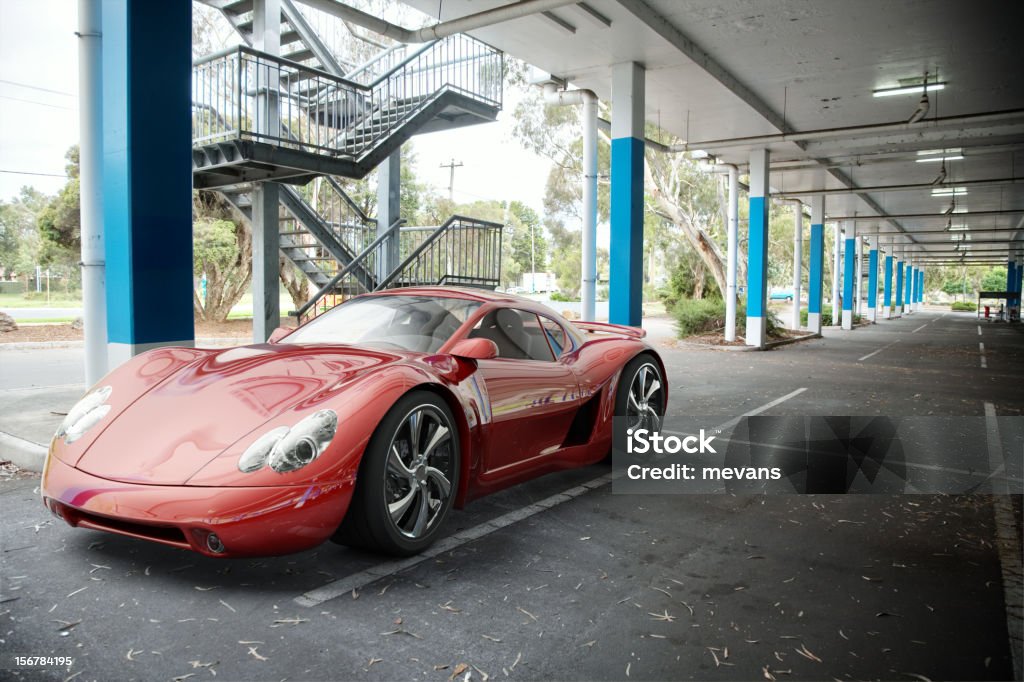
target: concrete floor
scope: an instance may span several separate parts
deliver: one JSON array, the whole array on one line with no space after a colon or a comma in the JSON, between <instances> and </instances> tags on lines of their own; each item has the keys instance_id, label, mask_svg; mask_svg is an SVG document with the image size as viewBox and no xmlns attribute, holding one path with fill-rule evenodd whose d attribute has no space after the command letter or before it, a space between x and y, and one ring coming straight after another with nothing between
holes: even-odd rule
<instances>
[{"instance_id":1,"label":"concrete floor","mask_svg":"<svg viewBox=\"0 0 1024 682\"><path fill-rule=\"evenodd\" d=\"M505 679L884 679L1014 679L1007 629L1006 588L1020 590L1021 575L1008 576L999 552L1019 552L1020 508L1016 508L1015 550L999 535L990 496L635 496L612 494L606 465L552 475L479 501L450 518L445 552L405 567L332 545L291 557L217 562L191 553L60 525L38 503L36 477L22 475L0 483L2 539L0 598L0 671L13 653L74 656L72 669L11 673L26 679L151 679L417 679ZM665 350L674 414L735 416L806 388L764 414L983 415L989 402L999 415L1020 415L1024 409L1024 330L977 323L971 315L917 313L907 318L762 353ZM531 516L497 529L480 524L523 514ZM988 367L981 368L980 340Z\"/></svg>"}]
</instances>

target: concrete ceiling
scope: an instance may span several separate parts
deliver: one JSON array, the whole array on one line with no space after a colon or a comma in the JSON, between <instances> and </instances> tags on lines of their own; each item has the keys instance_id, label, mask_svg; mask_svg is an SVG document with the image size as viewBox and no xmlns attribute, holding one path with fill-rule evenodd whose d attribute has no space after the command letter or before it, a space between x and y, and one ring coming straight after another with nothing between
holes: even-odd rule
<instances>
[{"instance_id":1,"label":"concrete ceiling","mask_svg":"<svg viewBox=\"0 0 1024 682\"><path fill-rule=\"evenodd\" d=\"M735 138L905 122L916 109L920 94L876 98L873 90L900 85L901 79L920 78L926 72L949 85L930 95L931 107L924 121L888 134L843 133L812 141L758 141L772 150L772 190L782 192L931 183L939 175L940 163L917 163L919 150L960 148L965 158L946 162L947 183L1021 177L1024 161L1024 64L1018 44L1024 4L987 0L772 0L587 0L586 5L570 5L551 12L559 21L539 14L475 31L471 34L548 72L568 79L573 86L592 89L605 101L611 100L610 65L635 60L646 67L646 118L700 150L703 142L732 140L706 148L722 162L745 164L752 147ZM827 196L826 213L830 216L878 216L878 221L858 222L858 232L905 232L926 251L949 249L950 235L923 232L943 228L949 219L938 215L950 205L950 197L933 197L931 188ZM982 233L983 228L1024 228L1024 183L1007 183L995 186L972 186L958 200L954 223L967 223L973 241L1000 239L1007 243L1020 232ZM507 3L502 0L404 0L429 15L447 20ZM1021 110L1000 120L972 121L941 127L933 119L956 117ZM975 211L1015 211L1021 214L970 216ZM886 215L934 215L936 217L886 219ZM611 21L608 25L586 8Z\"/></svg>"}]
</instances>

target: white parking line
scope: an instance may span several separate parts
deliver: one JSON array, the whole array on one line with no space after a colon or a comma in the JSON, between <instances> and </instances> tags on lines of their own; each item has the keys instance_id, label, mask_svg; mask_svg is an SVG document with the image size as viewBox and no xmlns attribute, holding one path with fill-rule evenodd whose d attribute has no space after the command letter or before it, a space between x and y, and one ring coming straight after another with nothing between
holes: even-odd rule
<instances>
[{"instance_id":1,"label":"white parking line","mask_svg":"<svg viewBox=\"0 0 1024 682\"><path fill-rule=\"evenodd\" d=\"M861 357L856 361L861 362L868 359L894 345L899 342L899 338L897 340L870 353Z\"/></svg>"},{"instance_id":2,"label":"white parking line","mask_svg":"<svg viewBox=\"0 0 1024 682\"><path fill-rule=\"evenodd\" d=\"M985 348L983 342L979 342L980 364L981 368L987 368L987 362L985 354Z\"/></svg>"},{"instance_id":3,"label":"white parking line","mask_svg":"<svg viewBox=\"0 0 1024 682\"><path fill-rule=\"evenodd\" d=\"M979 336L982 336L982 327L979 325L978 324L977 331Z\"/></svg>"},{"instance_id":4,"label":"white parking line","mask_svg":"<svg viewBox=\"0 0 1024 682\"><path fill-rule=\"evenodd\" d=\"M915 333L926 327L928 323L926 323L911 331L913 332L910 333Z\"/></svg>"},{"instance_id":5,"label":"white parking line","mask_svg":"<svg viewBox=\"0 0 1024 682\"><path fill-rule=\"evenodd\" d=\"M538 502L508 513L443 539L418 555L401 560L387 561L359 572L335 580L298 596L294 600L299 606L314 607L379 580L416 565L431 558L518 522L605 485L613 479L613 473L607 473ZM743 418L759 414L806 391L806 386L751 410L716 428L725 429Z\"/></svg>"}]
</instances>

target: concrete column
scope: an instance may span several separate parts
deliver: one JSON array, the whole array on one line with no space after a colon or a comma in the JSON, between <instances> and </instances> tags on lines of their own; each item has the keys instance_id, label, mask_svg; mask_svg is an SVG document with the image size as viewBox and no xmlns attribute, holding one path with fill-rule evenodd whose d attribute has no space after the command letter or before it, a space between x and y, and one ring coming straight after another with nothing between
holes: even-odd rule
<instances>
[{"instance_id":1,"label":"concrete column","mask_svg":"<svg viewBox=\"0 0 1024 682\"><path fill-rule=\"evenodd\" d=\"M925 288L925 273L923 268L918 269L918 285L917 308L919 311L923 306L925 295L924 286Z\"/></svg>"},{"instance_id":2,"label":"concrete column","mask_svg":"<svg viewBox=\"0 0 1024 682\"><path fill-rule=\"evenodd\" d=\"M842 308L842 328L846 330L852 330L854 310L855 284L854 280L857 274L856 259L857 252L856 241L856 221L849 221L846 227L846 235L844 249L843 287Z\"/></svg>"},{"instance_id":3,"label":"concrete column","mask_svg":"<svg viewBox=\"0 0 1024 682\"><path fill-rule=\"evenodd\" d=\"M854 280L855 286L854 311L856 316L863 316L863 239L858 237L855 241L855 271Z\"/></svg>"},{"instance_id":4,"label":"concrete column","mask_svg":"<svg viewBox=\"0 0 1024 682\"><path fill-rule=\"evenodd\" d=\"M886 254L884 262L883 302L883 317L888 320L893 316L892 307L893 279L893 244L890 243L888 252Z\"/></svg>"},{"instance_id":5,"label":"concrete column","mask_svg":"<svg viewBox=\"0 0 1024 682\"><path fill-rule=\"evenodd\" d=\"M1007 267L1007 275L1006 292L1012 292L1016 290L1016 265L1015 256L1012 252L1008 258ZM1013 296L1007 298L1006 303L1006 307L1009 308L1013 303Z\"/></svg>"},{"instance_id":6,"label":"concrete column","mask_svg":"<svg viewBox=\"0 0 1024 682\"><path fill-rule=\"evenodd\" d=\"M895 299L895 317L902 317L903 311L903 299L904 287L903 283L904 277L904 269L905 265L902 259L904 246L898 247L898 260L896 272Z\"/></svg>"},{"instance_id":7,"label":"concrete column","mask_svg":"<svg viewBox=\"0 0 1024 682\"><path fill-rule=\"evenodd\" d=\"M803 238L802 234L803 204L797 200L794 204L794 232L793 243L794 247L793 268L793 294L791 323L790 328L796 330L800 329L802 259L802 246Z\"/></svg>"},{"instance_id":8,"label":"concrete column","mask_svg":"<svg viewBox=\"0 0 1024 682\"><path fill-rule=\"evenodd\" d=\"M263 343L281 323L279 288L280 284L279 231L279 186L272 182L262 182L257 184L252 194L252 261L253 267L251 285L253 297L253 343Z\"/></svg>"},{"instance_id":9,"label":"concrete column","mask_svg":"<svg viewBox=\"0 0 1024 682\"><path fill-rule=\"evenodd\" d=\"M640 64L633 62L612 65L612 99L610 219L610 285L609 318L612 323L640 326L642 314L643 260L643 232L644 222L643 191L644 177L645 71Z\"/></svg>"},{"instance_id":10,"label":"concrete column","mask_svg":"<svg viewBox=\"0 0 1024 682\"><path fill-rule=\"evenodd\" d=\"M252 291L253 297L253 343L263 343L280 324L279 193L279 186L271 182L260 182L255 185L252 195L253 261ZM275 137L280 135L279 91L279 72L268 66L255 75L258 93L256 98L257 126L259 133ZM253 48L274 55L280 54L280 0L253 0Z\"/></svg>"},{"instance_id":11,"label":"concrete column","mask_svg":"<svg viewBox=\"0 0 1024 682\"><path fill-rule=\"evenodd\" d=\"M907 257L906 267L903 273L903 280L906 291L903 292L903 314L910 314L910 285L913 278L913 262Z\"/></svg>"},{"instance_id":12,"label":"concrete column","mask_svg":"<svg viewBox=\"0 0 1024 682\"><path fill-rule=\"evenodd\" d=\"M767 283L769 230L768 207L769 181L769 151L765 148L751 150L749 168L748 277L746 313L746 345L764 347L766 343Z\"/></svg>"},{"instance_id":13,"label":"concrete column","mask_svg":"<svg viewBox=\"0 0 1024 682\"><path fill-rule=\"evenodd\" d=\"M737 275L738 223L738 168L734 165L729 165L729 187L727 215L727 277L725 341L736 341Z\"/></svg>"},{"instance_id":14,"label":"concrete column","mask_svg":"<svg viewBox=\"0 0 1024 682\"><path fill-rule=\"evenodd\" d=\"M1024 285L1024 252L1019 251L1017 257L1016 262L1017 264L1015 269L1016 275L1016 281L1013 290L1016 294L1014 298L1014 302L1017 307L1021 307L1021 299L1022 285Z\"/></svg>"},{"instance_id":15,"label":"concrete column","mask_svg":"<svg viewBox=\"0 0 1024 682\"><path fill-rule=\"evenodd\" d=\"M813 333L821 333L821 316L823 285L824 244L824 196L816 196L811 198L811 220L809 250L808 305L808 329Z\"/></svg>"},{"instance_id":16,"label":"concrete column","mask_svg":"<svg viewBox=\"0 0 1024 682\"><path fill-rule=\"evenodd\" d=\"M867 309L868 319L874 324L877 320L877 299L878 277L878 237L874 237L871 246L869 250L867 304Z\"/></svg>"},{"instance_id":17,"label":"concrete column","mask_svg":"<svg viewBox=\"0 0 1024 682\"><path fill-rule=\"evenodd\" d=\"M144 0L106 0L102 6L103 216L106 287L108 362L111 369L143 351L165 345L194 346L192 275L191 46L191 2L151 2Z\"/></svg>"},{"instance_id":18,"label":"concrete column","mask_svg":"<svg viewBox=\"0 0 1024 682\"><path fill-rule=\"evenodd\" d=\"M103 126L102 109L102 6L100 0L78 0L79 76L81 257L82 279L86 386L92 386L107 373L107 334L102 195Z\"/></svg>"},{"instance_id":19,"label":"concrete column","mask_svg":"<svg viewBox=\"0 0 1024 682\"><path fill-rule=\"evenodd\" d=\"M397 149L382 162L377 170L378 181L377 200L377 236L383 235L400 216L401 207L400 200L401 150ZM381 257L377 257L375 277L380 281L387 277L399 263L399 239L390 239L381 252Z\"/></svg>"},{"instance_id":20,"label":"concrete column","mask_svg":"<svg viewBox=\"0 0 1024 682\"><path fill-rule=\"evenodd\" d=\"M840 295L841 250L842 240L841 229L839 223L833 223L833 251L832 286L831 305L832 309L831 320L832 326L836 327L840 325L841 318Z\"/></svg>"}]
</instances>

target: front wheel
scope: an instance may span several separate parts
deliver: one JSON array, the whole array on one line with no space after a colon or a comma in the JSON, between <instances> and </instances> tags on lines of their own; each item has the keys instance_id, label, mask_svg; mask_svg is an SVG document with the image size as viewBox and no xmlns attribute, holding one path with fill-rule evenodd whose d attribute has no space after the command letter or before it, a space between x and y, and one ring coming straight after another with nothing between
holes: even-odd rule
<instances>
[{"instance_id":1,"label":"front wheel","mask_svg":"<svg viewBox=\"0 0 1024 682\"><path fill-rule=\"evenodd\" d=\"M458 486L461 454L457 429L448 405L437 395L426 391L413 391L399 400L381 422L370 441L361 462L355 491L347 513L334 539L342 544L405 556L418 553L434 542L451 507Z\"/></svg>"}]
</instances>

